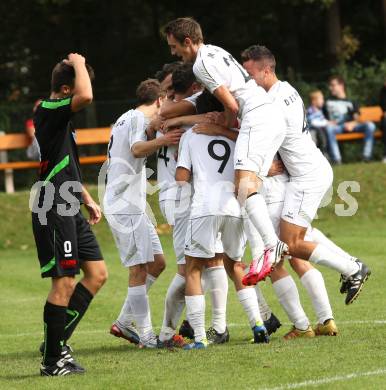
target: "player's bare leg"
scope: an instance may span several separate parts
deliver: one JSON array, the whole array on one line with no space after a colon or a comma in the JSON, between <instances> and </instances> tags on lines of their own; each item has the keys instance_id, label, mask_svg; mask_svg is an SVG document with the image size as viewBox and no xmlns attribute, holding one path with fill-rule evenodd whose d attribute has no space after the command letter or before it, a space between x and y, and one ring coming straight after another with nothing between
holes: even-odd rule
<instances>
[{"instance_id":1,"label":"player's bare leg","mask_svg":"<svg viewBox=\"0 0 386 390\"><path fill-rule=\"evenodd\" d=\"M307 228L287 222L282 219L280 225L280 231L281 239L287 243L291 255L302 259L308 260L316 264L324 265L337 271L346 279L349 287L346 298L346 304L352 303L358 296L364 284L371 272L366 265L358 260L355 262L349 260L345 257L333 251L324 245L304 240Z\"/></svg>"},{"instance_id":2,"label":"player's bare leg","mask_svg":"<svg viewBox=\"0 0 386 390\"><path fill-rule=\"evenodd\" d=\"M266 204L263 197L259 192L262 185L262 180L257 176L255 172L240 170L235 170L235 193L240 204L245 210L251 223L256 229L260 235L264 243L265 250L263 255L258 259L253 259L248 273L244 278L245 285L254 285L259 281L263 279L270 274L271 270L281 259L283 254L287 253L288 249L287 245L279 240L276 234L270 218Z\"/></svg>"}]
</instances>

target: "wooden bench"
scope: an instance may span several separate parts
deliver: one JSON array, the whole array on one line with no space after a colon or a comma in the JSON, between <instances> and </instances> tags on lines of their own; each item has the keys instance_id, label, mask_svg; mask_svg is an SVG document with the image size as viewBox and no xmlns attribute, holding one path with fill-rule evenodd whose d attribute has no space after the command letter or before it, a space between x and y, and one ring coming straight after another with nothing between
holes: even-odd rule
<instances>
[{"instance_id":1,"label":"wooden bench","mask_svg":"<svg viewBox=\"0 0 386 390\"><path fill-rule=\"evenodd\" d=\"M371 106L367 107L360 107L360 114L359 121L362 122L370 121L375 123L379 123L383 114L382 110L380 106ZM351 141L360 140L364 138L364 133L357 133L349 132L347 133L337 134L336 139L341 142L347 141ZM377 130L374 135L376 139L382 138L382 132L379 130Z\"/></svg>"},{"instance_id":2,"label":"wooden bench","mask_svg":"<svg viewBox=\"0 0 386 390\"><path fill-rule=\"evenodd\" d=\"M40 166L38 161L22 161L8 162L8 157L7 152L11 150L26 149L29 145L30 141L26 134L22 133L16 133L12 134L0 134L0 170L5 171L5 188L7 193L14 193L14 183L13 176L14 170L31 169L36 169ZM107 144L110 138L111 128L90 128L88 129L80 129L76 131L76 139L77 145L86 145ZM102 164L106 159L106 154L102 155L86 156L80 156L80 164Z\"/></svg>"}]
</instances>

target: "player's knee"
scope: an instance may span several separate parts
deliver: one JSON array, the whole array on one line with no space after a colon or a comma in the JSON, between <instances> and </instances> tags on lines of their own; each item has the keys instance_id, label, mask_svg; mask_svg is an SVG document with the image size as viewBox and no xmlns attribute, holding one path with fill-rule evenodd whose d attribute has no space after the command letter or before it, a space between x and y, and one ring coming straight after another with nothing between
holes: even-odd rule
<instances>
[{"instance_id":1,"label":"player's knee","mask_svg":"<svg viewBox=\"0 0 386 390\"><path fill-rule=\"evenodd\" d=\"M95 277L95 284L100 288L105 284L108 278L108 272L106 268L105 268L101 270L100 270Z\"/></svg>"},{"instance_id":2,"label":"player's knee","mask_svg":"<svg viewBox=\"0 0 386 390\"><path fill-rule=\"evenodd\" d=\"M290 261L290 264L293 270L297 273L299 277L301 277L308 271L314 267L308 262L300 259L294 258L293 257Z\"/></svg>"},{"instance_id":3,"label":"player's knee","mask_svg":"<svg viewBox=\"0 0 386 390\"><path fill-rule=\"evenodd\" d=\"M133 266L129 268L129 284L132 284L141 285L146 283L146 278L147 274L146 265L143 264L139 265Z\"/></svg>"}]
</instances>

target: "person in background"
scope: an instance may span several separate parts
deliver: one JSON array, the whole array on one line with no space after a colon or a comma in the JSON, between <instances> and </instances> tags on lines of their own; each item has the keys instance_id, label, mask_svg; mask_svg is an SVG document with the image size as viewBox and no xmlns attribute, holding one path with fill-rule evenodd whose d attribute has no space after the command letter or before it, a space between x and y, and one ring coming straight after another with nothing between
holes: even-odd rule
<instances>
[{"instance_id":1,"label":"person in background","mask_svg":"<svg viewBox=\"0 0 386 390\"><path fill-rule=\"evenodd\" d=\"M30 118L26 120L25 125L25 132L28 137L30 141L29 145L26 151L27 157L32 160L40 160L40 156L39 145L36 139L35 134L35 127L33 122L33 118ZM41 99L39 99L35 101L32 112L34 114L36 111L41 102Z\"/></svg>"},{"instance_id":2,"label":"person in background","mask_svg":"<svg viewBox=\"0 0 386 390\"><path fill-rule=\"evenodd\" d=\"M334 124L328 124L326 128L330 154L332 162L336 164L341 164L342 160L337 140L335 135L347 132L359 132L364 133L364 144L362 158L366 163L372 159L374 140L374 134L376 127L373 122L358 122L359 116L359 112L358 105L347 97L344 79L340 76L331 76L329 80L329 88L331 95L326 101L324 107L324 113L327 119L336 123Z\"/></svg>"},{"instance_id":3,"label":"person in background","mask_svg":"<svg viewBox=\"0 0 386 390\"><path fill-rule=\"evenodd\" d=\"M325 156L327 155L327 145L326 126L330 123L326 118L323 113L324 99L323 93L319 90L314 90L309 94L310 100L310 105L306 112L307 117L307 121L309 125L309 130L312 138L315 143Z\"/></svg>"},{"instance_id":4,"label":"person in background","mask_svg":"<svg viewBox=\"0 0 386 390\"><path fill-rule=\"evenodd\" d=\"M380 105L382 109L383 113L381 120L381 128L383 132L383 141L384 147L383 158L382 162L386 164L386 79L385 82L381 90L380 95Z\"/></svg>"}]
</instances>

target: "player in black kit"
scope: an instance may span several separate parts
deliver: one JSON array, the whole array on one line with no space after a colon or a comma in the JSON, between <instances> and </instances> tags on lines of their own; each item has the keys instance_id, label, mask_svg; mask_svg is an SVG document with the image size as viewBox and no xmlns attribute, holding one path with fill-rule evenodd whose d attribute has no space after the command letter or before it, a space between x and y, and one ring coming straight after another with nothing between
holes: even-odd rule
<instances>
[{"instance_id":1,"label":"player in black kit","mask_svg":"<svg viewBox=\"0 0 386 390\"><path fill-rule=\"evenodd\" d=\"M100 222L101 216L100 209L82 184L74 129L71 122L73 114L90 104L93 98L91 82L93 71L85 62L85 58L78 54L70 53L67 58L56 65L52 73L50 98L42 100L35 113L34 121L41 157L39 181L35 186L37 190L33 206L32 217L33 231L36 243L42 278L50 277L53 283L44 307L44 341L40 348L43 356L40 372L42 376L60 376L81 373L85 371L72 357L72 350L66 343L86 311L92 299L107 279L107 269L97 242L90 225ZM90 216L88 222L80 211L81 203L85 206ZM83 278L76 284L75 275L79 274L81 268L83 272Z\"/></svg>"}]
</instances>

